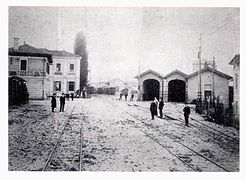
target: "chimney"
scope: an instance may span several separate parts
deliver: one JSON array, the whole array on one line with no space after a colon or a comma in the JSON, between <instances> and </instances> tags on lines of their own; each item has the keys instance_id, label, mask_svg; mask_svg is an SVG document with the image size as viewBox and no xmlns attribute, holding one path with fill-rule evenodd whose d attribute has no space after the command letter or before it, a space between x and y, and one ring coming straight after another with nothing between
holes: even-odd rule
<instances>
[{"instance_id":1,"label":"chimney","mask_svg":"<svg viewBox=\"0 0 246 180\"><path fill-rule=\"evenodd\" d=\"M19 39L21 38L14 38L14 50L18 50L19 44Z\"/></svg>"}]
</instances>

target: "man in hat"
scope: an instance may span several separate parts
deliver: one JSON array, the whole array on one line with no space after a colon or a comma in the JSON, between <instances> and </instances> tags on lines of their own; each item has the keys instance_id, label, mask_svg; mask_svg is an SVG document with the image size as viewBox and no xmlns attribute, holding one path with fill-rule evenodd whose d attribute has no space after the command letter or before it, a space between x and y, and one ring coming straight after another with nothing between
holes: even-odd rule
<instances>
[{"instance_id":1,"label":"man in hat","mask_svg":"<svg viewBox=\"0 0 246 180\"><path fill-rule=\"evenodd\" d=\"M185 106L183 110L184 113L185 123L187 127L189 123L189 121L190 109L189 105L188 107L186 102L185 101Z\"/></svg>"},{"instance_id":2,"label":"man in hat","mask_svg":"<svg viewBox=\"0 0 246 180\"><path fill-rule=\"evenodd\" d=\"M160 98L159 104L159 108L160 118L163 118L163 112L162 112L164 105L163 98Z\"/></svg>"},{"instance_id":3,"label":"man in hat","mask_svg":"<svg viewBox=\"0 0 246 180\"><path fill-rule=\"evenodd\" d=\"M65 95L63 92L62 95L60 98L60 112L64 112L65 100Z\"/></svg>"},{"instance_id":4,"label":"man in hat","mask_svg":"<svg viewBox=\"0 0 246 180\"><path fill-rule=\"evenodd\" d=\"M52 97L51 102L52 112L54 112L54 110L56 107L56 94L54 93Z\"/></svg>"}]
</instances>

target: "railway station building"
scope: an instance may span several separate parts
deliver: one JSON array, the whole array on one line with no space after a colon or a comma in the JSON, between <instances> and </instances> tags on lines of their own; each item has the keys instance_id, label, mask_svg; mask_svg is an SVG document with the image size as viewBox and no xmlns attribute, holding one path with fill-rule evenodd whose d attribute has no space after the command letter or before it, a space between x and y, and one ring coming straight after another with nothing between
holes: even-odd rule
<instances>
[{"instance_id":1,"label":"railway station building","mask_svg":"<svg viewBox=\"0 0 246 180\"><path fill-rule=\"evenodd\" d=\"M140 85L140 94L141 100L146 101L153 100L155 96L159 99L162 96L165 102L190 102L195 99L197 99L198 85L198 71L188 74L187 74L177 69L165 75L165 76L153 70L148 70L144 72L139 75ZM202 98L211 98L213 93L213 88L215 97L219 96L221 101L227 106L229 105L229 81L232 77L215 69L213 74L213 69L207 66L201 70L201 78ZM139 78L136 75L135 78ZM214 77L214 83L212 82Z\"/></svg>"},{"instance_id":2,"label":"railway station building","mask_svg":"<svg viewBox=\"0 0 246 180\"><path fill-rule=\"evenodd\" d=\"M80 64L81 56L76 55L63 50L63 51L43 49L34 47L25 43L25 41L23 45L19 45L19 38L14 38L14 46L9 48L9 61L8 65L9 71L9 77L16 76L21 78L25 80L27 88L29 95L29 99L46 99L54 93L55 93L59 96L63 93L75 93L79 89L80 77Z\"/></svg>"}]
</instances>

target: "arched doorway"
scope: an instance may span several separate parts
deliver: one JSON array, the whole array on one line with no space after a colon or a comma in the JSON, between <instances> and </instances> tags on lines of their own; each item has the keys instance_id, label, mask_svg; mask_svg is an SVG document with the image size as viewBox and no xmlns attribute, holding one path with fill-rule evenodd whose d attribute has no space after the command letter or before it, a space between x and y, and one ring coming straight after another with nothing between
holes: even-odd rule
<instances>
[{"instance_id":1,"label":"arched doorway","mask_svg":"<svg viewBox=\"0 0 246 180\"><path fill-rule=\"evenodd\" d=\"M171 80L170 82L169 80L168 87L168 101L175 102L185 102L185 92L186 86L184 81L180 80Z\"/></svg>"},{"instance_id":2,"label":"arched doorway","mask_svg":"<svg viewBox=\"0 0 246 180\"><path fill-rule=\"evenodd\" d=\"M146 101L154 100L154 97L157 97L159 100L159 94L160 84L157 80L153 79L148 79L144 81L143 84L143 100Z\"/></svg>"}]
</instances>

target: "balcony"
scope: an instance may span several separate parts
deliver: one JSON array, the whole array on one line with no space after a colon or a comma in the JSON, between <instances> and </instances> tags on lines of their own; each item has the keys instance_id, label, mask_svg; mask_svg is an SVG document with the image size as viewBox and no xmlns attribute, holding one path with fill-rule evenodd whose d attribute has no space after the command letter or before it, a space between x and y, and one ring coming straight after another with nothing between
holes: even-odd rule
<instances>
[{"instance_id":1,"label":"balcony","mask_svg":"<svg viewBox=\"0 0 246 180\"><path fill-rule=\"evenodd\" d=\"M62 72L61 71L57 71L53 73L56 75L62 75Z\"/></svg>"},{"instance_id":2,"label":"balcony","mask_svg":"<svg viewBox=\"0 0 246 180\"><path fill-rule=\"evenodd\" d=\"M9 76L15 76L13 75L24 76L36 76L34 77L41 76L46 76L46 72L42 71L9 71Z\"/></svg>"}]
</instances>

